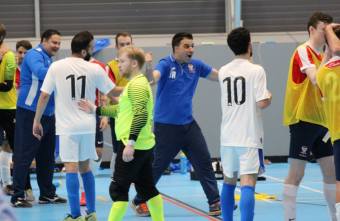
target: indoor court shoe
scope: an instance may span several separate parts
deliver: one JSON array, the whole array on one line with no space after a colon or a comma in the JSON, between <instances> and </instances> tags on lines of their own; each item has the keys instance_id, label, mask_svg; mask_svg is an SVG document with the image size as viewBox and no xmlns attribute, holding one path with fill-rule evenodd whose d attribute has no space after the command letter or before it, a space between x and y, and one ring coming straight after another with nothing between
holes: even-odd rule
<instances>
[{"instance_id":1,"label":"indoor court shoe","mask_svg":"<svg viewBox=\"0 0 340 221\"><path fill-rule=\"evenodd\" d=\"M146 203L142 203L138 205L135 204L133 200L132 199L131 206L131 207L135 212L137 216L144 217L150 216L150 213Z\"/></svg>"},{"instance_id":2,"label":"indoor court shoe","mask_svg":"<svg viewBox=\"0 0 340 221\"><path fill-rule=\"evenodd\" d=\"M78 218L73 218L69 213L64 219L63 221L85 221L85 217L81 216L77 217Z\"/></svg>"},{"instance_id":3,"label":"indoor court shoe","mask_svg":"<svg viewBox=\"0 0 340 221\"><path fill-rule=\"evenodd\" d=\"M97 221L96 213L94 212L91 213L86 215L85 220L86 221Z\"/></svg>"},{"instance_id":4,"label":"indoor court shoe","mask_svg":"<svg viewBox=\"0 0 340 221\"><path fill-rule=\"evenodd\" d=\"M11 202L13 207L22 208L31 208L32 206L32 204L30 202L23 198L17 198L16 200L12 201Z\"/></svg>"},{"instance_id":5,"label":"indoor court shoe","mask_svg":"<svg viewBox=\"0 0 340 221\"><path fill-rule=\"evenodd\" d=\"M208 214L211 216L220 216L221 214L221 208L220 201L218 201L210 205L209 206L209 210Z\"/></svg>"},{"instance_id":6,"label":"indoor court shoe","mask_svg":"<svg viewBox=\"0 0 340 221\"><path fill-rule=\"evenodd\" d=\"M40 196L39 199L39 204L51 204L49 203L53 204L66 203L67 201L67 200L55 194L55 195L51 197L47 196Z\"/></svg>"},{"instance_id":7,"label":"indoor court shoe","mask_svg":"<svg viewBox=\"0 0 340 221\"><path fill-rule=\"evenodd\" d=\"M25 199L30 202L31 202L35 201L35 197L34 197L32 189L28 189L26 190L25 191Z\"/></svg>"}]
</instances>

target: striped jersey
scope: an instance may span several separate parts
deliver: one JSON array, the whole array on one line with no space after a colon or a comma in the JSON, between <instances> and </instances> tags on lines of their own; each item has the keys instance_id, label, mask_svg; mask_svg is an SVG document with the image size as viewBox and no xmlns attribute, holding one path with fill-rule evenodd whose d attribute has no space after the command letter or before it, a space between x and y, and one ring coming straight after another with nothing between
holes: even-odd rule
<instances>
[{"instance_id":1,"label":"striped jersey","mask_svg":"<svg viewBox=\"0 0 340 221\"><path fill-rule=\"evenodd\" d=\"M115 132L118 140L122 141L126 145L128 140L135 140L136 142L133 148L140 150L147 150L152 148L155 143L155 138L152 131L153 115L153 101L152 90L146 77L142 74L138 74L129 81L119 99L119 104L100 108L101 115L107 115L105 116L115 117Z\"/></svg>"}]
</instances>

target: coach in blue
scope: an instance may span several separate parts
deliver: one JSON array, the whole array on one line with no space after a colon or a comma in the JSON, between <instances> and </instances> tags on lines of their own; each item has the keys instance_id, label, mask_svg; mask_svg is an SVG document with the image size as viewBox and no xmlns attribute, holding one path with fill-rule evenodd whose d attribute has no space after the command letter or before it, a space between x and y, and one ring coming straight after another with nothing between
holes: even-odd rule
<instances>
[{"instance_id":1,"label":"coach in blue","mask_svg":"<svg viewBox=\"0 0 340 221\"><path fill-rule=\"evenodd\" d=\"M52 62L52 58L58 51L60 47L61 35L57 30L49 29L42 34L41 43L35 48L28 51L24 58L21 69L21 89L18 98L17 105L14 150L13 159L14 163L13 168L13 178L14 194L11 199L11 202L14 207L32 207L32 204L26 200L24 193L26 182L23 178L28 176L31 163L34 158L36 159L36 166L37 180L40 191L39 203L43 204L54 203L65 203L66 200L56 195L56 189L52 183L54 166L55 134L54 100L51 99L47 106L42 119L42 123L44 130L44 135L40 142L32 133L32 127L38 99L40 95L40 89L48 69Z\"/></svg>"},{"instance_id":2,"label":"coach in blue","mask_svg":"<svg viewBox=\"0 0 340 221\"><path fill-rule=\"evenodd\" d=\"M200 128L196 122L192 115L192 100L200 77L209 79L214 81L218 81L218 71L199 60L192 59L194 51L193 36L189 33L176 33L172 39L172 44L173 54L160 60L153 73L154 82L158 82L158 86L156 98L154 120L154 132L156 137L155 156L153 164L153 177L156 184L164 171L180 150L184 152L193 166L198 176L209 203L209 215L217 216L221 214L220 203L220 199L216 181L211 163L211 157L207 145ZM139 205L138 196L132 204Z\"/></svg>"}]
</instances>

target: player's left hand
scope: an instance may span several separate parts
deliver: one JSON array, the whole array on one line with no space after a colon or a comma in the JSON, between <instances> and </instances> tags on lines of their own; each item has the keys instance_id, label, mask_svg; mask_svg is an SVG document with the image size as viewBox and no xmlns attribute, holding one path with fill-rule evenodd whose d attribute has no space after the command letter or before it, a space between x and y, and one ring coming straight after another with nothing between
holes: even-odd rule
<instances>
[{"instance_id":1,"label":"player's left hand","mask_svg":"<svg viewBox=\"0 0 340 221\"><path fill-rule=\"evenodd\" d=\"M135 151L133 147L134 146L128 145L126 145L123 151L122 158L124 162L129 162L133 160L134 158L134 151Z\"/></svg>"},{"instance_id":2,"label":"player's left hand","mask_svg":"<svg viewBox=\"0 0 340 221\"><path fill-rule=\"evenodd\" d=\"M108 117L104 117L106 116L102 117L100 120L100 124L99 127L102 132L104 130L108 127L109 121Z\"/></svg>"},{"instance_id":3,"label":"player's left hand","mask_svg":"<svg viewBox=\"0 0 340 221\"><path fill-rule=\"evenodd\" d=\"M39 140L41 140L43 135L43 128L40 122L38 122L34 121L33 123L33 127L32 132L35 137Z\"/></svg>"}]
</instances>

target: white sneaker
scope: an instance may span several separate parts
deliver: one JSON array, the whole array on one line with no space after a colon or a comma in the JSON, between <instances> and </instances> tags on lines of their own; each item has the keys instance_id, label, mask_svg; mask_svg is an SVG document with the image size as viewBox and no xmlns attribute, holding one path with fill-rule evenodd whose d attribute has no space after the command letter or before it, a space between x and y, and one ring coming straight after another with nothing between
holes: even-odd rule
<instances>
[{"instance_id":1,"label":"white sneaker","mask_svg":"<svg viewBox=\"0 0 340 221\"><path fill-rule=\"evenodd\" d=\"M25 190L25 198L26 200L31 202L35 201L35 197L34 197L32 189L27 189L29 190Z\"/></svg>"}]
</instances>

